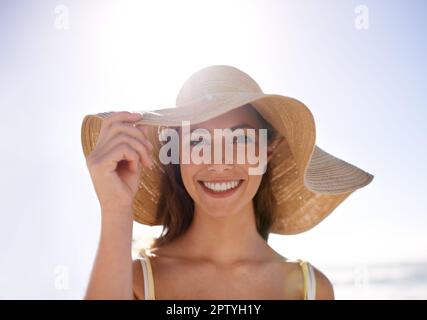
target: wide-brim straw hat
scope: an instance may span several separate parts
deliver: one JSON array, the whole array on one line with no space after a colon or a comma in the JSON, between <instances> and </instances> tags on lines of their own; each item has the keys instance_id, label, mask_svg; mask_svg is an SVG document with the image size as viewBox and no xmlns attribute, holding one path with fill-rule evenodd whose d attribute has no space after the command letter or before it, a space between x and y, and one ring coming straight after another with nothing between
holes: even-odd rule
<instances>
[{"instance_id":1,"label":"wide-brim straw hat","mask_svg":"<svg viewBox=\"0 0 427 320\"><path fill-rule=\"evenodd\" d=\"M160 148L159 133L162 128L181 126L181 121L186 120L193 124L203 122L249 103L271 124L282 138L274 150L272 159L268 164L271 168L270 180L271 188L275 202L273 215L274 219L270 232L281 234L296 234L311 229L327 216L354 191L367 185L372 181L373 175L320 149L315 143L316 138L315 121L309 108L301 102L293 98L276 94L265 94L257 83L247 74L232 66L218 65L204 68L193 74L183 85L176 99L176 107L149 111L140 111L142 118L138 123L149 125L148 138L154 147L153 152L157 155ZM162 221L156 221L157 206L160 198L162 176L165 172L163 165L155 155L154 159L155 166L151 169L142 166L139 188L133 202L134 220L145 225L161 225ZM81 137L85 157L94 149L103 119L111 115L110 111L93 115L86 115L82 124Z\"/></svg>"}]
</instances>

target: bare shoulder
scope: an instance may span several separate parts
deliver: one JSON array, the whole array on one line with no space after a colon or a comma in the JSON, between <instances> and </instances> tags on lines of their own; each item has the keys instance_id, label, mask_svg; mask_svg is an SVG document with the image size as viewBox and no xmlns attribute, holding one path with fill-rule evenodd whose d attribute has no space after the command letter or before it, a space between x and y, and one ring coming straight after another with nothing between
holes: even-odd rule
<instances>
[{"instance_id":1,"label":"bare shoulder","mask_svg":"<svg viewBox=\"0 0 427 320\"><path fill-rule=\"evenodd\" d=\"M304 285L302 271L298 261L290 259L285 258L282 262L282 266L284 267L283 271L284 271L283 277L286 282L285 292L288 299L296 300L300 300L304 298Z\"/></svg>"},{"instance_id":2,"label":"bare shoulder","mask_svg":"<svg viewBox=\"0 0 427 320\"><path fill-rule=\"evenodd\" d=\"M300 263L301 260L295 259L289 259L280 255L281 260L284 262L285 269L284 269L286 276L288 284L287 288L289 289L288 296L292 297L295 299L304 299L304 281L303 272ZM324 273L312 264L310 263L313 269L315 275L316 283L316 300L335 300L334 291L332 283Z\"/></svg>"},{"instance_id":3,"label":"bare shoulder","mask_svg":"<svg viewBox=\"0 0 427 320\"><path fill-rule=\"evenodd\" d=\"M138 259L134 260L133 260L132 264L133 276L133 289L134 299L140 300L144 300L145 298L144 285L144 278L141 263L142 262Z\"/></svg>"},{"instance_id":4,"label":"bare shoulder","mask_svg":"<svg viewBox=\"0 0 427 320\"><path fill-rule=\"evenodd\" d=\"M325 274L317 268L311 264L313 268L315 274L316 282L316 299L319 300L333 300L335 299L333 286L331 282Z\"/></svg>"}]
</instances>

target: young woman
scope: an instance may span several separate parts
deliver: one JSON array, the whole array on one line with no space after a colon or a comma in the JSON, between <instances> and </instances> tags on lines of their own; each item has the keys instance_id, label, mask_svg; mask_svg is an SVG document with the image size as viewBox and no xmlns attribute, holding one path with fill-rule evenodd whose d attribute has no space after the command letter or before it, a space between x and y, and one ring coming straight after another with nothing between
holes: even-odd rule
<instances>
[{"instance_id":1,"label":"young woman","mask_svg":"<svg viewBox=\"0 0 427 320\"><path fill-rule=\"evenodd\" d=\"M265 95L253 79L238 69L227 66L212 66L199 71L187 80L177 98L177 108L166 109L143 113L115 112L86 116L82 128L82 141L87 163L100 205L102 221L100 243L85 298L94 299L335 299L332 284L322 272L308 262L288 259L271 248L267 242L269 233L293 234L305 231L316 225L352 192L368 184L374 176L326 153L315 145L314 121L308 108L297 100L277 95ZM131 255L132 224L133 220L149 225L163 224L163 234L133 262ZM225 160L227 143L220 145L220 161L196 162L192 155L213 151L208 157L212 161L218 149L213 146L225 139L207 140L200 135L195 140L191 133L201 129L213 138L215 130L240 129L228 142L233 154L232 162ZM267 156L258 158L258 164L248 160L237 161L237 153L248 149L251 144L258 156L265 150ZM168 140L159 139L159 131L165 127L176 130L178 139L174 145L172 137ZM178 162L165 164L165 157L170 160L178 149ZM178 147L167 153L161 151L167 144ZM189 130L184 130L182 119L191 121ZM261 129L267 129L266 140L262 140ZM185 152L190 156L190 161L183 161ZM255 174L257 166L263 166L263 170Z\"/></svg>"}]
</instances>

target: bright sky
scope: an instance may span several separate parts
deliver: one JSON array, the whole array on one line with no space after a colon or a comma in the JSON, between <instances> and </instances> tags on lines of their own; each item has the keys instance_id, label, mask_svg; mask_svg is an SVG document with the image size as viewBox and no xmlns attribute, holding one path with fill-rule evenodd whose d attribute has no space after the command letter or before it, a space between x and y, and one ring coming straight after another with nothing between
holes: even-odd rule
<instances>
[{"instance_id":1,"label":"bright sky","mask_svg":"<svg viewBox=\"0 0 427 320\"><path fill-rule=\"evenodd\" d=\"M317 146L375 175L372 184L356 192L317 227L298 236L271 236L271 245L287 257L307 259L321 269L329 266L427 260L427 212L425 202L427 174L424 165L427 161L425 142L427 71L425 34L427 23L423 16L427 8L426 1L363 1L369 15L368 29L358 29L356 7L362 3L348 0L306 1L83 1L12 1L0 3L0 107L2 113L0 131L3 177L0 183L2 202L0 233L0 298L78 298L82 296L94 257L99 233L99 207L84 160L80 142L81 121L86 114L115 110L147 110L173 106L181 85L194 72L209 65L224 64L232 65L250 74L266 93L276 93L300 99L312 110L317 126ZM135 226L135 235L158 234L161 229Z\"/></svg>"}]
</instances>

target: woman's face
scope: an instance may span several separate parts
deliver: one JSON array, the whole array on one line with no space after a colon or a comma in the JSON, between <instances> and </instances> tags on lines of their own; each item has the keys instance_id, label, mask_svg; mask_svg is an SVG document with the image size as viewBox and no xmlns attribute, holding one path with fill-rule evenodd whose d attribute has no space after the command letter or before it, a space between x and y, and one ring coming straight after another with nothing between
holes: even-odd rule
<instances>
[{"instance_id":1,"label":"woman's face","mask_svg":"<svg viewBox=\"0 0 427 320\"><path fill-rule=\"evenodd\" d=\"M262 179L260 174L254 175L249 168L260 166L246 159L243 163L237 160L237 152L240 144L247 146L252 143L257 155L261 149L259 149L259 130L262 124L254 108L241 107L208 121L190 126L190 131L200 128L209 130L212 141L203 145L211 150L211 161L207 163L195 164L191 156L188 164L184 164L182 160L182 153L180 152L180 169L183 182L187 191L194 201L196 207L212 216L218 217L232 215L239 212L251 202L257 191ZM231 163L225 163L225 138L214 140L214 129L236 128L242 126L242 131L232 140L233 157ZM185 130L181 128L180 141L180 151L184 142L189 154L197 146L197 141L190 142L190 136L185 134ZM221 164L214 163L214 144L219 141L222 148L221 156ZM256 129L255 140L251 139L246 128ZM269 151L267 158L267 162L271 156ZM200 142L206 141L203 137ZM201 149L199 144L197 150Z\"/></svg>"}]
</instances>

